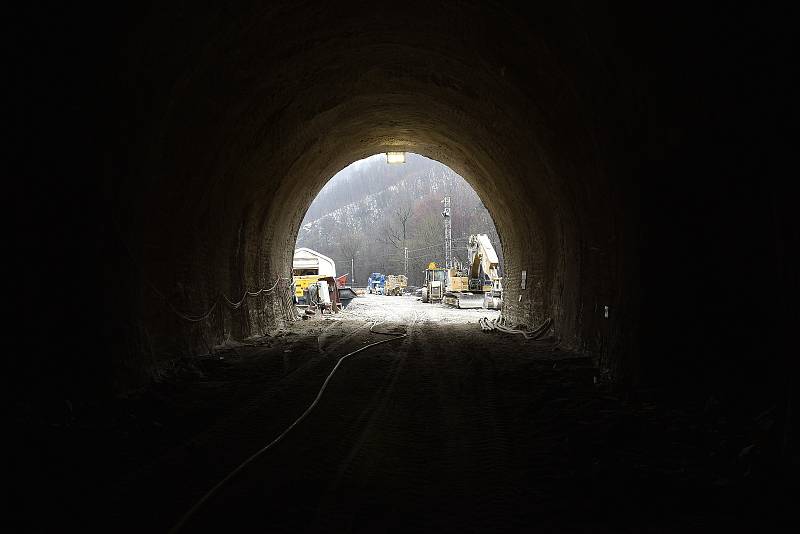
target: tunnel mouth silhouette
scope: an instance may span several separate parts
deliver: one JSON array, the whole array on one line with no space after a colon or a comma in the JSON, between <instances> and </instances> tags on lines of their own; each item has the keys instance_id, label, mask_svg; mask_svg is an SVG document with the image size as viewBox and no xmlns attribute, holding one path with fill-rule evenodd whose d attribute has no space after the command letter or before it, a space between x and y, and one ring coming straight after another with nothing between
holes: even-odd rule
<instances>
[{"instance_id":1,"label":"tunnel mouth silhouette","mask_svg":"<svg viewBox=\"0 0 800 534\"><path fill-rule=\"evenodd\" d=\"M488 16L476 5L457 10L435 7L421 21L411 12L400 14L379 31L360 18L328 20L323 12L298 16L280 12L294 23L275 27L272 10L254 7L247 17L230 19L217 12L211 38L200 30L209 14L199 10L176 28L147 23L126 37L127 73L107 98L119 113L103 115L102 126L124 134L107 141L104 193L108 219L120 221L110 240L125 243L136 263L130 266L123 246L115 250L109 311L114 319L109 335L113 391L144 384L176 359L204 353L227 339L246 339L278 330L290 318L286 303L295 239L306 210L323 185L344 166L374 154L398 151L418 154L442 163L467 180L491 214L503 244L504 316L515 325L532 329L550 318L554 335L564 349L591 352L616 376L635 376L639 296L637 251L638 185L608 124L623 125L637 114L617 88L616 74L572 44L584 41L586 20L577 17L552 27L536 17L536 26L520 32L514 15L501 9ZM173 311L198 319L217 303L222 303L207 319L188 322ZM609 111L596 112L596 103L605 102ZM453 39L454 33L475 39Z\"/></svg>"},{"instance_id":2,"label":"tunnel mouth silhouette","mask_svg":"<svg viewBox=\"0 0 800 534\"><path fill-rule=\"evenodd\" d=\"M209 186L224 198L223 205L237 207L221 211L213 204L189 202L183 217L153 217L145 222L144 242L173 245L161 254L170 259L155 269L145 256L143 275L148 286L160 289L144 296L144 326L154 365L144 373L158 372L163 354L202 354L230 340L245 340L273 333L294 318L291 309L291 262L303 216L322 187L344 165L388 148L433 158L463 177L485 204L501 238L504 255L504 319L520 328L533 329L552 321L553 334L565 350L602 349L609 358L612 353L601 321L609 319L609 307L617 314L619 306L594 298L589 311L581 294L591 263L583 259L590 242L581 231L599 231L599 225L581 229L581 212L574 211L546 182L559 179L542 172L539 186L514 178L515 169L507 167L510 157L499 161L488 151L465 150L454 140L442 136L436 150L418 126L405 142L394 139L392 144L374 145L356 150L356 144L307 150L281 175L256 188L257 196L241 184L262 179L258 171L227 180L224 190L212 182ZM334 120L330 127L336 131L348 117L363 127L363 114L358 107ZM201 226L201 237L188 238L196 229L186 228L187 220ZM439 127L427 135L445 135ZM342 139L341 135L329 134L325 139ZM221 219L222 224L211 225L208 220ZM155 213L169 214L167 207ZM444 141L453 146L442 150ZM423 117L433 110L415 114ZM208 192L200 198L214 198Z\"/></svg>"}]
</instances>

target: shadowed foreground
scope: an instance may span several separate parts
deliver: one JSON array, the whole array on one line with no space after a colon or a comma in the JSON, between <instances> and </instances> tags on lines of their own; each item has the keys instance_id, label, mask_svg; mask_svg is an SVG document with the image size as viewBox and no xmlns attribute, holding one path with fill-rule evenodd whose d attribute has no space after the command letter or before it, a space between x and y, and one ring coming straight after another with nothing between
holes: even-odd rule
<instances>
[{"instance_id":1,"label":"shadowed foreground","mask_svg":"<svg viewBox=\"0 0 800 534\"><path fill-rule=\"evenodd\" d=\"M72 429L71 442L87 464L79 466L88 496L105 486L106 490L84 502L105 503L100 507L77 507L85 525L135 532L166 532L203 494L249 456L280 434L309 404L339 357L366 343L387 338L379 332L408 332L408 337L363 351L342 363L314 411L282 440L224 487L183 527L182 532L264 531L277 532L463 532L512 531L671 532L706 531L710 528L779 528L790 494L765 489L777 476L758 440L764 436L758 421L743 413L738 421L717 410L713 398L678 405L663 405L656 390L620 398L611 391L589 357L560 352L547 342L480 332L477 323L444 325L425 314L436 309L403 296L403 305L370 333L370 323L352 317L302 322L274 336L219 352L177 371L152 389L116 407L116 422L108 428ZM104 474L86 477L98 466Z\"/></svg>"}]
</instances>

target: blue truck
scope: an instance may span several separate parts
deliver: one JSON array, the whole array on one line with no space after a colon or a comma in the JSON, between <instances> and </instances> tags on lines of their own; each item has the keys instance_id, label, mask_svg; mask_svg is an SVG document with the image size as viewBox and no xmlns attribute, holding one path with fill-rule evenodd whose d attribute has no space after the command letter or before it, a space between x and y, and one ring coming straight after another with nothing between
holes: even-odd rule
<instances>
[{"instance_id":1,"label":"blue truck","mask_svg":"<svg viewBox=\"0 0 800 534\"><path fill-rule=\"evenodd\" d=\"M376 294L383 295L385 288L385 275L380 273L372 273L368 279L368 284L367 289L368 293L372 294Z\"/></svg>"}]
</instances>

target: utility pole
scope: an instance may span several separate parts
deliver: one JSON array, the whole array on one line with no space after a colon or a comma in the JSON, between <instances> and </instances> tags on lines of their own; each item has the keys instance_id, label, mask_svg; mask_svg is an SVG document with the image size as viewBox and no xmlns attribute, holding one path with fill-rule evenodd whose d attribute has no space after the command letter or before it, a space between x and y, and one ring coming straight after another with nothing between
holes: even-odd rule
<instances>
[{"instance_id":1,"label":"utility pole","mask_svg":"<svg viewBox=\"0 0 800 534\"><path fill-rule=\"evenodd\" d=\"M408 248L404 246L404 273L407 278L408 275Z\"/></svg>"},{"instance_id":2,"label":"utility pole","mask_svg":"<svg viewBox=\"0 0 800 534\"><path fill-rule=\"evenodd\" d=\"M450 196L445 196L443 200L444 208L442 214L444 218L444 235L445 241L444 240L445 268L452 268L452 240L451 215Z\"/></svg>"},{"instance_id":3,"label":"utility pole","mask_svg":"<svg viewBox=\"0 0 800 534\"><path fill-rule=\"evenodd\" d=\"M351 285L354 286L355 286L356 282L355 278L354 265L354 258L351 257Z\"/></svg>"}]
</instances>

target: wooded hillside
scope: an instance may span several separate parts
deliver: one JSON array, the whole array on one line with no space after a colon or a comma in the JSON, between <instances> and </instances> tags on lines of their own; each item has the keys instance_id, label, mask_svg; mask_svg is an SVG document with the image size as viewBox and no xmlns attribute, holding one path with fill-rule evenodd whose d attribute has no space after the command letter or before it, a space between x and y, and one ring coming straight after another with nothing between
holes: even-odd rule
<instances>
[{"instance_id":1,"label":"wooded hillside","mask_svg":"<svg viewBox=\"0 0 800 534\"><path fill-rule=\"evenodd\" d=\"M487 233L500 257L502 270L503 253L499 237L491 217L476 193L463 178L441 163L419 155L408 153L405 164L387 165L383 155L374 156L344 169L328 182L311 205L301 225L296 246L311 248L334 259L338 275L350 272L352 258L355 272L355 285L365 285L369 273L404 274L404 248L409 248L408 275L410 285L422 285L425 266L431 261L444 264L444 227L442 213L442 199L449 194L451 199L453 254L458 261L467 262L467 238L472 233Z\"/></svg>"}]
</instances>

